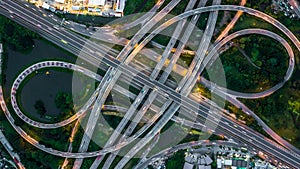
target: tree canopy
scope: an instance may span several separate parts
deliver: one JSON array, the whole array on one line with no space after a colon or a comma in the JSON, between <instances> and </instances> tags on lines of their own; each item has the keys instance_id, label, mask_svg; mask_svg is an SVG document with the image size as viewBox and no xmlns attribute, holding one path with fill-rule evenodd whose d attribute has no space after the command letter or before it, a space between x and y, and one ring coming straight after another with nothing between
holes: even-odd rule
<instances>
[{"instance_id":1,"label":"tree canopy","mask_svg":"<svg viewBox=\"0 0 300 169\"><path fill-rule=\"evenodd\" d=\"M38 111L36 112L42 116L44 116L46 112L46 110L44 104L42 100L37 100L35 104L34 103L34 108Z\"/></svg>"},{"instance_id":2,"label":"tree canopy","mask_svg":"<svg viewBox=\"0 0 300 169\"><path fill-rule=\"evenodd\" d=\"M60 109L62 112L66 113L73 112L73 104L72 95L71 93L59 92L56 96L55 101L56 107Z\"/></svg>"},{"instance_id":3,"label":"tree canopy","mask_svg":"<svg viewBox=\"0 0 300 169\"><path fill-rule=\"evenodd\" d=\"M3 16L0 16L0 40L5 43L7 43L10 48L14 50L21 51L29 49L34 45L34 41L33 40L34 38L38 38L38 35L35 33L23 27L11 20Z\"/></svg>"}]
</instances>

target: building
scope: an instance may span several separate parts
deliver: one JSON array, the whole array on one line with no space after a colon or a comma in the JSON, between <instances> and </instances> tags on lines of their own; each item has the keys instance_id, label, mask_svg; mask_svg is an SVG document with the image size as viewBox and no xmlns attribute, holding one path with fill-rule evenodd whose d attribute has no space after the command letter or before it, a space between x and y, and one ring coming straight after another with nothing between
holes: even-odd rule
<instances>
[{"instance_id":1,"label":"building","mask_svg":"<svg viewBox=\"0 0 300 169\"><path fill-rule=\"evenodd\" d=\"M88 8L88 11L91 12L100 12L102 11L98 8Z\"/></svg>"},{"instance_id":2,"label":"building","mask_svg":"<svg viewBox=\"0 0 300 169\"><path fill-rule=\"evenodd\" d=\"M121 13L115 13L115 15L114 13L115 17L122 17L124 15Z\"/></svg>"},{"instance_id":3,"label":"building","mask_svg":"<svg viewBox=\"0 0 300 169\"><path fill-rule=\"evenodd\" d=\"M214 161L207 155L205 155L205 159L204 157L206 164L210 164Z\"/></svg>"},{"instance_id":4,"label":"building","mask_svg":"<svg viewBox=\"0 0 300 169\"><path fill-rule=\"evenodd\" d=\"M211 169L211 165L207 165L209 166L205 166L205 169Z\"/></svg>"},{"instance_id":5,"label":"building","mask_svg":"<svg viewBox=\"0 0 300 169\"><path fill-rule=\"evenodd\" d=\"M81 7L79 6L72 6L72 10L77 11L81 10Z\"/></svg>"},{"instance_id":6,"label":"building","mask_svg":"<svg viewBox=\"0 0 300 169\"><path fill-rule=\"evenodd\" d=\"M207 168L203 165L200 165L199 164L198 169L204 169Z\"/></svg>"},{"instance_id":7,"label":"building","mask_svg":"<svg viewBox=\"0 0 300 169\"><path fill-rule=\"evenodd\" d=\"M51 6L50 5L49 9L51 12L55 12L56 10L56 8Z\"/></svg>"},{"instance_id":8,"label":"building","mask_svg":"<svg viewBox=\"0 0 300 169\"><path fill-rule=\"evenodd\" d=\"M208 166L202 165L198 165L198 169L211 169L211 166L209 164Z\"/></svg>"},{"instance_id":9,"label":"building","mask_svg":"<svg viewBox=\"0 0 300 169\"><path fill-rule=\"evenodd\" d=\"M183 169L193 169L193 165L189 163L185 162Z\"/></svg>"},{"instance_id":10,"label":"building","mask_svg":"<svg viewBox=\"0 0 300 169\"><path fill-rule=\"evenodd\" d=\"M231 160L228 159L224 161L224 165L227 166L232 166L232 160L230 159Z\"/></svg>"},{"instance_id":11,"label":"building","mask_svg":"<svg viewBox=\"0 0 300 169\"><path fill-rule=\"evenodd\" d=\"M222 168L222 160L221 159L217 159L217 168L220 169Z\"/></svg>"},{"instance_id":12,"label":"building","mask_svg":"<svg viewBox=\"0 0 300 169\"><path fill-rule=\"evenodd\" d=\"M255 167L253 168L258 169L273 169L277 168L275 167L269 163L267 162L258 160L258 161L255 162Z\"/></svg>"},{"instance_id":13,"label":"building","mask_svg":"<svg viewBox=\"0 0 300 169\"><path fill-rule=\"evenodd\" d=\"M246 168L247 166L247 161L243 160L241 160L233 159L232 162L232 166L234 166L240 168Z\"/></svg>"},{"instance_id":14,"label":"building","mask_svg":"<svg viewBox=\"0 0 300 169\"><path fill-rule=\"evenodd\" d=\"M125 6L125 0L117 0L116 4L116 8L115 11L118 12L123 13Z\"/></svg>"},{"instance_id":15,"label":"building","mask_svg":"<svg viewBox=\"0 0 300 169\"><path fill-rule=\"evenodd\" d=\"M198 160L200 164L205 164L205 160L202 158Z\"/></svg>"},{"instance_id":16,"label":"building","mask_svg":"<svg viewBox=\"0 0 300 169\"><path fill-rule=\"evenodd\" d=\"M91 6L104 6L105 4L105 0L89 0L88 5Z\"/></svg>"},{"instance_id":17,"label":"building","mask_svg":"<svg viewBox=\"0 0 300 169\"><path fill-rule=\"evenodd\" d=\"M197 157L193 155L189 155L185 157L185 161L190 162L188 163L193 163L197 162Z\"/></svg>"},{"instance_id":18,"label":"building","mask_svg":"<svg viewBox=\"0 0 300 169\"><path fill-rule=\"evenodd\" d=\"M63 3L61 4L65 3L65 0L55 0L55 2L59 3Z\"/></svg>"},{"instance_id":19,"label":"building","mask_svg":"<svg viewBox=\"0 0 300 169\"><path fill-rule=\"evenodd\" d=\"M50 6L48 3L44 2L43 1L42 8L47 9L49 10Z\"/></svg>"}]
</instances>

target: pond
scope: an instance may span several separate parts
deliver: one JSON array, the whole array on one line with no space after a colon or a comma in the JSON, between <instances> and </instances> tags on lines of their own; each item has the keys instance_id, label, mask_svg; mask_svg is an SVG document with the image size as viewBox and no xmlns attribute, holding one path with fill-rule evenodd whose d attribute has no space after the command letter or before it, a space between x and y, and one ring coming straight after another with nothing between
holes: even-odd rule
<instances>
[{"instance_id":1,"label":"pond","mask_svg":"<svg viewBox=\"0 0 300 169\"><path fill-rule=\"evenodd\" d=\"M40 70L40 73L33 77L27 82L22 85L24 85L20 95L21 103L21 107L25 108L26 114L30 112L30 116L39 118L34 107L34 103L38 100L41 99L44 103L47 111L46 115L56 115L60 112L56 107L54 101L55 97L58 92L72 92L72 73L64 71L52 70L50 68L50 75L48 76L45 74L44 70ZM76 58L71 56L67 53L63 51L55 46L43 40L35 40L35 45L33 49L29 52L25 54L8 49L7 69L3 72L6 74L6 82L4 85L4 93L6 98L8 98L12 84L14 80L20 72L29 66L37 62L45 60L67 60L74 63Z\"/></svg>"}]
</instances>

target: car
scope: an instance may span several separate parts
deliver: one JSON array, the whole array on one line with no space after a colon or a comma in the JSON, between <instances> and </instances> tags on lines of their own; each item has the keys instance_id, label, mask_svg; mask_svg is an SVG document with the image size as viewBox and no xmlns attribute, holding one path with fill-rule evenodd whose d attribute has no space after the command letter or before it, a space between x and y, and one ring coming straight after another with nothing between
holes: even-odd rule
<instances>
[{"instance_id":1,"label":"car","mask_svg":"<svg viewBox=\"0 0 300 169\"><path fill-rule=\"evenodd\" d=\"M111 80L111 76L110 75L106 81L107 81L107 82Z\"/></svg>"},{"instance_id":2,"label":"car","mask_svg":"<svg viewBox=\"0 0 300 169\"><path fill-rule=\"evenodd\" d=\"M58 30L59 30L59 26L58 25L54 25L53 27Z\"/></svg>"},{"instance_id":3,"label":"car","mask_svg":"<svg viewBox=\"0 0 300 169\"><path fill-rule=\"evenodd\" d=\"M169 98L169 94L165 93L163 93L166 98Z\"/></svg>"},{"instance_id":4,"label":"car","mask_svg":"<svg viewBox=\"0 0 300 169\"><path fill-rule=\"evenodd\" d=\"M61 39L61 42L65 44L68 44L68 42L63 39Z\"/></svg>"}]
</instances>

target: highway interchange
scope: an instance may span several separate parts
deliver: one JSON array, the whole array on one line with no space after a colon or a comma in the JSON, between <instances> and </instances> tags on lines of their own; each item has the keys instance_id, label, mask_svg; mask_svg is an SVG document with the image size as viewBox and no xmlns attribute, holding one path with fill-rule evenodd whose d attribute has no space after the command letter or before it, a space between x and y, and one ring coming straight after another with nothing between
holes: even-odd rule
<instances>
[{"instance_id":1,"label":"highway interchange","mask_svg":"<svg viewBox=\"0 0 300 169\"><path fill-rule=\"evenodd\" d=\"M146 85L141 91L146 91L139 94L125 115L124 121L120 123L120 126L116 132L121 131L135 111L141 99L142 100L150 89L151 93L147 99L149 100L138 113L136 117L138 121L142 118L145 111L149 108L155 97L159 94L166 98L165 105L158 110L158 114L150 120L151 122L134 135L129 138L123 137L116 146L112 143L116 140L116 134L112 136L106 147L102 150L95 152L86 152L89 141L94 130L87 128L85 136L82 141L82 145L79 153L61 152L50 148L46 148L39 144L18 127L14 125L12 117L10 116L2 97L1 107L5 110L7 116L13 126L21 135L24 138L32 144L41 149L52 154L72 158L78 158L78 162L74 165L74 169L80 167L80 158L102 155L99 159L103 158L105 153L116 151L128 144L149 128L161 115L162 117L140 142L121 160L117 166L121 168L147 143L152 139L173 116L173 115L179 107L184 107L198 113L212 123L220 133L228 133L228 135L238 139L250 146L256 147L257 149L272 155L280 161L285 162L292 167L297 167L300 163L298 152L294 151L287 146L287 150L266 139L262 136L244 126L247 130L247 134L242 132L237 128L233 127L234 121L228 118L217 116L218 112L210 109L211 103L205 102L200 104L188 97L198 77L206 66L215 55L219 48L233 38L240 36L241 32L226 37L209 50L209 43L217 16L217 10L223 10L242 11L261 18L275 26L288 36L300 51L300 44L296 37L286 28L276 20L261 12L246 7L227 5L217 5L200 8L189 10L178 16L169 20L152 32L139 43L139 42L149 29L180 2L173 0L173 1L145 24L145 26L129 42L117 56L104 46L87 43L84 47L89 49L84 52L84 60L96 66L102 62L111 66L107 71L105 75L100 82L102 89L98 87L93 95L94 96L83 110L88 108L91 102L95 100L95 105L90 116L90 127L94 126L98 118L93 118L99 116L101 108L114 84L122 74L132 75L138 83ZM158 33L172 24L178 22L178 25L183 24L181 20L193 15L196 21L199 13L211 11L207 26L197 52L195 59L188 70L187 76L178 85L175 91L164 85L165 80L176 62L176 58L172 60L163 75L156 82L155 78L161 68L164 60L157 64L157 68L152 73L150 77L139 73L133 68L128 65L137 53ZM53 29L54 24L40 17L35 11L31 11L25 8L22 3L15 1L3 1L6 9L1 8L1 13L9 17L13 16L16 21L25 26L38 31L42 36L58 45L75 54L83 48L82 38L75 34L61 29L59 30ZM290 66L284 79L286 81L290 78L294 63L293 53L290 47L284 40L269 32L261 30L245 30L244 33L249 34L257 33L270 35L284 44L290 55ZM73 115L74 119L68 119L67 122L61 122L58 124L51 124L29 123L36 127L46 128L47 125L51 126L62 126L62 123L67 124L79 116ZM172 38L165 51L166 55L173 47ZM18 82L28 74L20 74L14 84L18 87ZM21 114L16 107L17 114L23 119L32 122L28 118ZM128 128L127 135L131 134L135 126L132 123L132 128ZM11 98L15 100L14 93L14 89L12 89ZM214 121L215 117L220 117L220 120ZM62 39L68 43L61 44ZM103 54L95 57L95 53ZM28 17L35 14L38 17ZM61 66L70 65L67 62ZM203 121L196 121L196 123L203 123ZM221 3L214 0L215 4ZM103 55L107 53L113 56ZM280 88L283 84L280 85L275 88ZM27 70L33 69L35 67L31 67ZM220 107L215 110L222 110ZM96 75L91 75L97 79ZM255 138L253 141L249 138ZM182 49L185 42L183 41ZM173 106L168 109L169 105Z\"/></svg>"}]
</instances>

